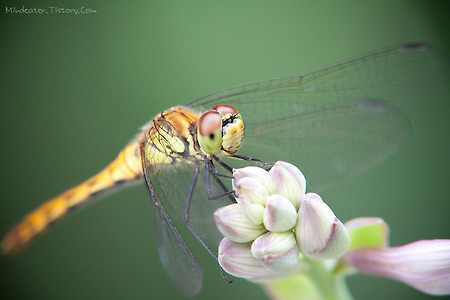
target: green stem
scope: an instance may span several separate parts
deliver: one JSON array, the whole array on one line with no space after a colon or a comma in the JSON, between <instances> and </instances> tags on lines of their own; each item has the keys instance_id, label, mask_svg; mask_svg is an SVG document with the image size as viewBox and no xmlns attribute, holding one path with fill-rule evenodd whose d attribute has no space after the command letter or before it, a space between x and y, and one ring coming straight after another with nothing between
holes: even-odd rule
<instances>
[{"instance_id":1,"label":"green stem","mask_svg":"<svg viewBox=\"0 0 450 300\"><path fill-rule=\"evenodd\" d=\"M308 263L310 268L301 274L296 275L287 279L263 284L262 287L270 297L274 300L349 300L353 299L346 285L344 276L334 275L332 271L328 270L321 261L313 260L309 260Z\"/></svg>"}]
</instances>

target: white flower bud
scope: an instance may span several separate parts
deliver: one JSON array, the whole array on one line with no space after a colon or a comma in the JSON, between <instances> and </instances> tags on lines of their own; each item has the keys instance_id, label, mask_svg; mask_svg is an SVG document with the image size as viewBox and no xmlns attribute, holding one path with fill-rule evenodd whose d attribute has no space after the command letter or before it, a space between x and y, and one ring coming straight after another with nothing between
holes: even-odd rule
<instances>
[{"instance_id":1,"label":"white flower bud","mask_svg":"<svg viewBox=\"0 0 450 300\"><path fill-rule=\"evenodd\" d=\"M265 205L266 200L269 195L267 190L263 184L256 179L249 177L243 177L239 180L233 180L233 188L235 191L237 197L244 196L252 202L262 205Z\"/></svg>"},{"instance_id":2,"label":"white flower bud","mask_svg":"<svg viewBox=\"0 0 450 300\"><path fill-rule=\"evenodd\" d=\"M282 232L278 233L274 232L270 232L260 236L251 244L251 253L265 266L271 270L281 273L293 270L298 266L299 260L299 253L296 241L293 232L289 231L287 232Z\"/></svg>"},{"instance_id":3,"label":"white flower bud","mask_svg":"<svg viewBox=\"0 0 450 300\"><path fill-rule=\"evenodd\" d=\"M233 204L217 209L214 214L214 218L217 225L222 234L229 239L235 242L244 243L249 242L253 240L260 235L266 231L265 227L262 225L256 225L250 222L243 214L241 208L239 204Z\"/></svg>"},{"instance_id":4,"label":"white flower bud","mask_svg":"<svg viewBox=\"0 0 450 300\"><path fill-rule=\"evenodd\" d=\"M250 243L236 243L224 237L219 246L218 253L218 261L222 268L228 273L234 276L255 280L273 276L275 273L266 268L252 255Z\"/></svg>"},{"instance_id":5,"label":"white flower bud","mask_svg":"<svg viewBox=\"0 0 450 300\"><path fill-rule=\"evenodd\" d=\"M245 177L249 177L253 178L257 180L261 183L264 184L268 176L268 172L262 168L253 166L248 166L246 167L237 169L233 169L233 173L234 181L238 181L241 179Z\"/></svg>"},{"instance_id":6,"label":"white flower bud","mask_svg":"<svg viewBox=\"0 0 450 300\"><path fill-rule=\"evenodd\" d=\"M260 225L264 222L263 221L264 206L260 204L256 203L254 203L244 195L239 196L241 197L236 198L236 199L238 203L241 207L242 212L247 219L252 223L256 225Z\"/></svg>"},{"instance_id":7,"label":"white flower bud","mask_svg":"<svg viewBox=\"0 0 450 300\"><path fill-rule=\"evenodd\" d=\"M350 237L348 231L338 218L334 214L332 210L322 200L319 195L312 193L307 193L301 204L298 216L298 221L295 230L297 241L303 254L312 258L320 259L335 258L342 256L348 249L350 245Z\"/></svg>"},{"instance_id":8,"label":"white flower bud","mask_svg":"<svg viewBox=\"0 0 450 300\"><path fill-rule=\"evenodd\" d=\"M276 232L281 232L286 231L292 229L295 225L297 221L297 211L291 202L287 198L279 194L275 194L268 197L264 211L263 220L264 225L269 231Z\"/></svg>"},{"instance_id":9,"label":"white flower bud","mask_svg":"<svg viewBox=\"0 0 450 300\"><path fill-rule=\"evenodd\" d=\"M300 203L304 196L306 191L306 180L301 171L293 165L289 163L279 161L269 170L269 175L266 182L266 187L270 194L280 194L284 196L289 199L297 210L298 210Z\"/></svg>"}]
</instances>

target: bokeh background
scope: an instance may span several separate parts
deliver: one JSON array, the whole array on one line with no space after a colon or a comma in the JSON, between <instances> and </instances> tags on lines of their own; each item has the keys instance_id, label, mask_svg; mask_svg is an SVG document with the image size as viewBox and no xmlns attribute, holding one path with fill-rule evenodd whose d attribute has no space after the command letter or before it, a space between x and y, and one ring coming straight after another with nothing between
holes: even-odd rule
<instances>
[{"instance_id":1,"label":"bokeh background","mask_svg":"<svg viewBox=\"0 0 450 300\"><path fill-rule=\"evenodd\" d=\"M45 200L80 182L104 167L134 135L140 126L162 110L174 105L188 103L204 95L229 86L308 71L370 51L406 41L428 41L450 54L448 1L121 1L40 1L2 1L0 13L0 62L1 66L0 97L1 154L0 159L0 235L4 234L25 214ZM176 299L183 298L170 282L157 257L150 201L145 186L141 184L107 197L72 216L31 245L27 250L14 257L0 257L0 298L5 299ZM381 216L391 225L391 245L400 245L420 239L450 238L449 171L450 167L449 106L450 88L444 87L407 111L413 130L412 136L400 152L362 176L326 191L323 196L343 221L359 216ZM199 246L193 246L205 272L204 287L196 299L264 299L265 295L258 286L237 278L231 285L224 282L214 261ZM356 299L427 299L431 298L400 283L367 276L353 276L347 280ZM89 14L7 14L5 7L32 8L90 8L97 12Z\"/></svg>"}]
</instances>

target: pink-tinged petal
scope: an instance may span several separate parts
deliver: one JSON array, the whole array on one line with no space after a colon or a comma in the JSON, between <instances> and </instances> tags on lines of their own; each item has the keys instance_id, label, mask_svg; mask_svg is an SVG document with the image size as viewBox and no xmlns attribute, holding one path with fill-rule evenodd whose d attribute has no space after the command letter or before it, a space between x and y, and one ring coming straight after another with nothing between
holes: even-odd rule
<instances>
[{"instance_id":1,"label":"pink-tinged petal","mask_svg":"<svg viewBox=\"0 0 450 300\"><path fill-rule=\"evenodd\" d=\"M302 253L309 257L317 259L337 258L343 255L348 249L350 245L350 236L346 228L334 214L327 204L324 203L319 195L312 193L307 193L302 201L298 215L298 221L295 228L295 232L298 244Z\"/></svg>"},{"instance_id":2,"label":"pink-tinged petal","mask_svg":"<svg viewBox=\"0 0 450 300\"><path fill-rule=\"evenodd\" d=\"M281 161L277 161L274 166L270 169L268 177L266 183L266 187L270 194L280 194L284 196L289 199L297 210L300 206L300 202L303 198L306 192L306 180L302 172L298 168L291 164L286 162Z\"/></svg>"},{"instance_id":3,"label":"pink-tinged petal","mask_svg":"<svg viewBox=\"0 0 450 300\"><path fill-rule=\"evenodd\" d=\"M268 232L255 239L251 246L251 252L255 258L256 258L265 266L269 269L281 273L291 271L297 267L299 263L299 252L293 232L289 231L287 232Z\"/></svg>"},{"instance_id":4,"label":"pink-tinged petal","mask_svg":"<svg viewBox=\"0 0 450 300\"><path fill-rule=\"evenodd\" d=\"M256 179L251 177L242 177L239 181L233 180L233 188L236 193L236 197L244 196L252 202L257 204L264 205L269 194L267 190L263 184Z\"/></svg>"},{"instance_id":5,"label":"pink-tinged petal","mask_svg":"<svg viewBox=\"0 0 450 300\"><path fill-rule=\"evenodd\" d=\"M344 262L363 273L395 279L413 287L423 292L434 295L441 295L450 294L450 240L421 240L400 247L382 248L373 248L359 249L349 252L342 258Z\"/></svg>"},{"instance_id":6,"label":"pink-tinged petal","mask_svg":"<svg viewBox=\"0 0 450 300\"><path fill-rule=\"evenodd\" d=\"M276 232L280 232L287 231L293 228L297 222L297 211L291 202L285 197L279 194L273 194L268 197L264 211L263 217L263 221L264 225L269 231Z\"/></svg>"},{"instance_id":7,"label":"pink-tinged petal","mask_svg":"<svg viewBox=\"0 0 450 300\"><path fill-rule=\"evenodd\" d=\"M226 272L234 276L255 280L259 280L277 275L275 272L271 271L262 265L251 253L251 243L236 243L226 238L224 238L219 245L218 258L219 263Z\"/></svg>"},{"instance_id":8,"label":"pink-tinged petal","mask_svg":"<svg viewBox=\"0 0 450 300\"><path fill-rule=\"evenodd\" d=\"M230 205L217 209L214 215L215 222L218 228L224 236L233 241L240 243L244 243L252 241L257 237L266 231L265 227L262 225L256 225L250 222L243 214L241 208L239 204L230 204Z\"/></svg>"}]
</instances>

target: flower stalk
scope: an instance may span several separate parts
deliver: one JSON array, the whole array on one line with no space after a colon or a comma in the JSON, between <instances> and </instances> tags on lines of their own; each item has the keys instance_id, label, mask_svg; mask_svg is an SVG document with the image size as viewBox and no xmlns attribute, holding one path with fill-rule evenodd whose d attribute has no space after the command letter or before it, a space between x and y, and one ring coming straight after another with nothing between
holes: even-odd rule
<instances>
[{"instance_id":1,"label":"flower stalk","mask_svg":"<svg viewBox=\"0 0 450 300\"><path fill-rule=\"evenodd\" d=\"M315 300L351 300L353 298L347 287L344 276L337 276L326 267L323 261L311 259L307 259L308 269L303 272L283 280L269 282L262 284L262 287L271 298L271 299L282 300L298 300L302 299Z\"/></svg>"}]
</instances>

